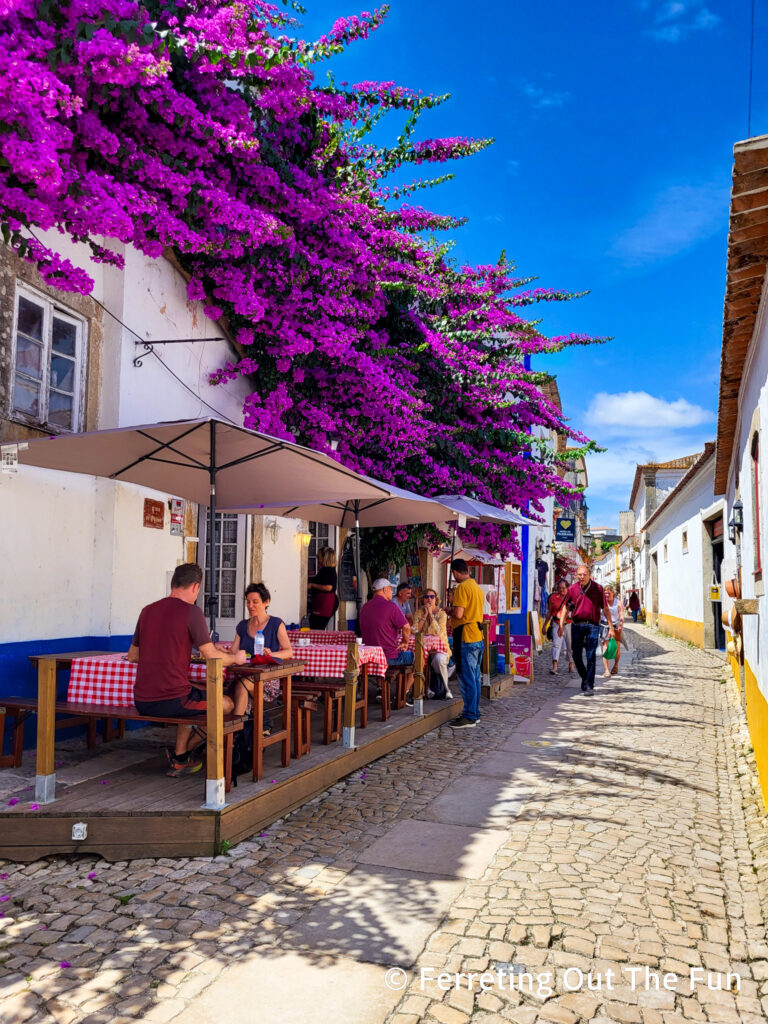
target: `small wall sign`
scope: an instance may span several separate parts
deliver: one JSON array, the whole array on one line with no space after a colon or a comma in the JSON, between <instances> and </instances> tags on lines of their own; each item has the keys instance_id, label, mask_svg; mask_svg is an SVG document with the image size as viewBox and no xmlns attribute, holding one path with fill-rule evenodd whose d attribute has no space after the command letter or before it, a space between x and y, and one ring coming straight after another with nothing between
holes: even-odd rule
<instances>
[{"instance_id":1,"label":"small wall sign","mask_svg":"<svg viewBox=\"0 0 768 1024\"><path fill-rule=\"evenodd\" d=\"M185 502L181 499L170 499L169 503L170 513L170 534L174 536L183 536L184 532L184 512Z\"/></svg>"},{"instance_id":2,"label":"small wall sign","mask_svg":"<svg viewBox=\"0 0 768 1024\"><path fill-rule=\"evenodd\" d=\"M721 585L713 585L709 587L710 601L715 602L719 602L722 600L721 593Z\"/></svg>"},{"instance_id":3,"label":"small wall sign","mask_svg":"<svg viewBox=\"0 0 768 1024\"><path fill-rule=\"evenodd\" d=\"M164 525L164 503L154 499L144 499L143 526L148 528L163 529Z\"/></svg>"}]
</instances>

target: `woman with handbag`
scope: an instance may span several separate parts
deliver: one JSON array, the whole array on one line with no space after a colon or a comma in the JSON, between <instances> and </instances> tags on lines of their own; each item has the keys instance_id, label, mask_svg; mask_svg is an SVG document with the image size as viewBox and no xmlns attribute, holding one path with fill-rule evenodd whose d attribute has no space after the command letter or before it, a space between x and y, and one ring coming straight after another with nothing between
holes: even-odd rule
<instances>
[{"instance_id":1,"label":"woman with handbag","mask_svg":"<svg viewBox=\"0 0 768 1024\"><path fill-rule=\"evenodd\" d=\"M568 586L565 580L559 580L556 590L549 598L547 605L547 616L544 626L545 635L552 640L552 651L553 663L549 673L554 674L558 673L558 664L563 644L565 642L569 663L569 672L573 672L574 664L572 657L571 634L571 618L570 609L567 610L566 618L563 626L562 635L558 635L557 625L560 612L564 604L567 606L568 598Z\"/></svg>"},{"instance_id":2,"label":"woman with handbag","mask_svg":"<svg viewBox=\"0 0 768 1024\"><path fill-rule=\"evenodd\" d=\"M614 587L609 585L604 588L606 604L611 616L611 623L607 622L604 611L601 617L601 629L605 635L600 639L605 650L607 646L609 630L611 625L613 625L616 643L616 652L613 667L609 667L609 660L603 652L604 679L617 674L621 653L621 643L624 624L624 608Z\"/></svg>"}]
</instances>

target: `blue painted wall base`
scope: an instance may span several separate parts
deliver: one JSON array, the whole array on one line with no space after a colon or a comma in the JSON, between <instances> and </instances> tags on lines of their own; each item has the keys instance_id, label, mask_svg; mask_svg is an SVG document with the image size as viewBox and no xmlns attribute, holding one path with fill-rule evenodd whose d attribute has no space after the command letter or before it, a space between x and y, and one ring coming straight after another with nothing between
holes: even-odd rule
<instances>
[{"instance_id":1,"label":"blue painted wall base","mask_svg":"<svg viewBox=\"0 0 768 1024\"><path fill-rule=\"evenodd\" d=\"M29 659L29 655L52 654L83 650L98 650L120 652L127 652L132 635L108 637L102 636L71 637L44 641L30 641L8 644L0 644L0 701L6 696L37 697L37 671ZM36 716L32 716L25 725L24 747L30 747L35 745ZM60 671L57 680L57 698L66 699L69 672ZM84 732L84 726L57 732L57 738L70 737ZM7 725L4 740L4 750L9 750L10 730ZM127 723L128 727L138 725L144 727L141 723Z\"/></svg>"}]
</instances>

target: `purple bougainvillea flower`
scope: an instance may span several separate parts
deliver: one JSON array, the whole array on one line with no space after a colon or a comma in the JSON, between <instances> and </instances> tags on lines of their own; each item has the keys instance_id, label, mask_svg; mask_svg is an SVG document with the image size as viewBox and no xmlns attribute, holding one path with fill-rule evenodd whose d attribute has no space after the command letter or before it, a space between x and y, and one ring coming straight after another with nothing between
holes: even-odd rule
<instances>
[{"instance_id":1,"label":"purple bougainvillea flower","mask_svg":"<svg viewBox=\"0 0 768 1024\"><path fill-rule=\"evenodd\" d=\"M10 897L9 897L8 893L0 896L0 902L4 902L8 901Z\"/></svg>"},{"instance_id":2,"label":"purple bougainvillea flower","mask_svg":"<svg viewBox=\"0 0 768 1024\"><path fill-rule=\"evenodd\" d=\"M496 264L456 265L423 237L459 227L463 220L400 202L417 188L443 179L384 185L386 175L408 165L428 167L479 153L491 140L456 136L379 143L361 128L387 110L405 111L413 125L421 113L444 100L389 82L364 81L339 89L315 78L307 47L322 60L380 27L386 9L338 19L328 33L311 43L274 44L291 27L264 1L148 5L194 13L151 20L135 0L58 0L56 17L40 16L34 0L0 0L3 17L0 41L2 152L0 204L11 232L10 249L37 269L47 284L73 293L90 294L95 277L32 233L37 225L89 246L91 261L124 269L125 257L99 240L115 239L153 260L172 248L188 281L187 296L203 316L226 319L244 354L210 374L210 384L223 385L248 377L243 425L329 453L350 468L424 494L464 493L543 518L546 498L568 503L578 492L560 477L544 435L559 434L574 459L595 446L570 426L527 363L528 358L605 340L576 333L546 337L523 309L576 297L560 289L530 287L503 255ZM459 542L501 554L522 554L516 529L483 523L458 530ZM433 526L390 530L387 542L440 548L447 535ZM258 85L241 91L231 85L241 79ZM170 61L168 28L176 39Z\"/></svg>"},{"instance_id":3,"label":"purple bougainvillea flower","mask_svg":"<svg viewBox=\"0 0 768 1024\"><path fill-rule=\"evenodd\" d=\"M8 801L8 806L13 806L19 803L19 799L14 797Z\"/></svg>"},{"instance_id":4,"label":"purple bougainvillea flower","mask_svg":"<svg viewBox=\"0 0 768 1024\"><path fill-rule=\"evenodd\" d=\"M35 810L39 809L39 804L35 803L31 803L33 804L30 804L30 810Z\"/></svg>"},{"instance_id":5,"label":"purple bougainvillea flower","mask_svg":"<svg viewBox=\"0 0 768 1024\"><path fill-rule=\"evenodd\" d=\"M4 880L8 878L9 877L8 873L0 873L0 880Z\"/></svg>"},{"instance_id":6,"label":"purple bougainvillea flower","mask_svg":"<svg viewBox=\"0 0 768 1024\"><path fill-rule=\"evenodd\" d=\"M96 872L95 871L88 874L88 879L92 880L96 878L97 876Z\"/></svg>"},{"instance_id":7,"label":"purple bougainvillea flower","mask_svg":"<svg viewBox=\"0 0 768 1024\"><path fill-rule=\"evenodd\" d=\"M66 961L61 961L59 966L63 969L66 969L71 967L72 966L70 962Z\"/></svg>"}]
</instances>

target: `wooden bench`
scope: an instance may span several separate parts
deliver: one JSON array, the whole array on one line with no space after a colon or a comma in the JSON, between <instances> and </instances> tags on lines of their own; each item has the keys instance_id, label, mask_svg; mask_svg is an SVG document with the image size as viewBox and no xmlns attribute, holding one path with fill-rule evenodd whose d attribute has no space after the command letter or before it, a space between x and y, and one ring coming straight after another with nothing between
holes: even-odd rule
<instances>
[{"instance_id":1,"label":"wooden bench","mask_svg":"<svg viewBox=\"0 0 768 1024\"><path fill-rule=\"evenodd\" d=\"M298 759L311 752L311 712L319 709L319 703L316 695L308 695L292 692L292 707L293 757Z\"/></svg>"},{"instance_id":2,"label":"wooden bench","mask_svg":"<svg viewBox=\"0 0 768 1024\"><path fill-rule=\"evenodd\" d=\"M55 729L84 724L88 726L88 747L95 745L95 727L99 721L105 722L105 740L112 737L108 735L113 721L120 722L123 730L125 721L154 722L169 725L190 725L205 733L207 719L205 713L192 717L149 716L140 714L135 707L72 703L67 701L56 700L54 708L55 714L69 716L55 721ZM0 757L0 767L17 767L21 765L24 720L31 714L38 714L38 699L31 697L10 697L2 699L0 706L0 741L2 737L5 717L15 720L11 754ZM228 793L231 788L232 748L234 733L243 729L243 717L225 713L223 717L225 789ZM91 744L91 727L94 730Z\"/></svg>"},{"instance_id":3,"label":"wooden bench","mask_svg":"<svg viewBox=\"0 0 768 1024\"><path fill-rule=\"evenodd\" d=\"M345 697L346 687L344 682L319 678L301 678L294 681L294 692L323 698L324 723L323 728L323 743L328 744L341 739L343 723L343 704ZM360 695L355 701L355 712L360 711L360 728L367 728L367 678L363 678L359 685Z\"/></svg>"}]
</instances>

